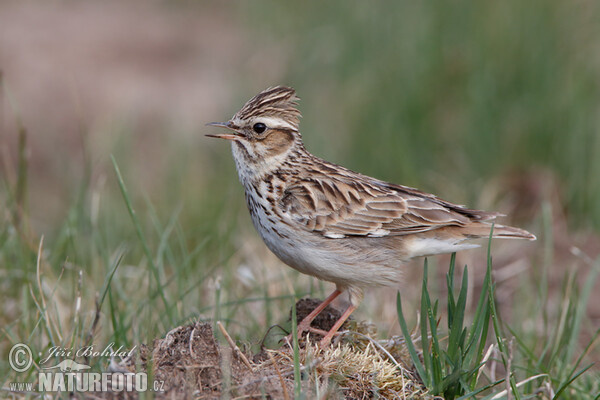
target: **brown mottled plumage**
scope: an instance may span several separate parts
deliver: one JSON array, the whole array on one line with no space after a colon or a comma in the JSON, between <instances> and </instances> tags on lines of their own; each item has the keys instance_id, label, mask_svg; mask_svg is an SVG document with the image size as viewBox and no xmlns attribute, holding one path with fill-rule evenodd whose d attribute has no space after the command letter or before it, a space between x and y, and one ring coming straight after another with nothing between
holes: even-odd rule
<instances>
[{"instance_id":1,"label":"brown mottled plumage","mask_svg":"<svg viewBox=\"0 0 600 400\"><path fill-rule=\"evenodd\" d=\"M492 220L502 214L465 208L416 189L386 182L357 173L313 156L304 147L299 129L300 113L297 108L297 96L292 88L279 86L269 88L252 98L227 123L213 123L209 125L227 128L232 132L208 136L230 140L239 178L245 189L245 197L254 225L266 244L282 261L301 272L336 283L337 289L298 326L300 332L307 329L316 315L343 291L350 292L351 305L321 343L326 344L361 301L363 289L371 286L398 285L401 280L402 264L414 257L453 252L474 247L468 240L489 237ZM535 236L522 229L495 224L493 236L501 238L521 238L534 240Z\"/></svg>"}]
</instances>

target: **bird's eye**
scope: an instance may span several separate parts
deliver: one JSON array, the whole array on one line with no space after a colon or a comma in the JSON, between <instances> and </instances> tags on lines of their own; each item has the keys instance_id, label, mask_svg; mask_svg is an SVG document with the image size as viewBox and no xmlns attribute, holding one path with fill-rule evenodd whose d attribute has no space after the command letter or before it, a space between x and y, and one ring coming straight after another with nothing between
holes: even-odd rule
<instances>
[{"instance_id":1,"label":"bird's eye","mask_svg":"<svg viewBox=\"0 0 600 400\"><path fill-rule=\"evenodd\" d=\"M255 124L254 123L253 128L254 132L258 133L259 134L263 133L266 129L267 128L265 124L260 122Z\"/></svg>"}]
</instances>

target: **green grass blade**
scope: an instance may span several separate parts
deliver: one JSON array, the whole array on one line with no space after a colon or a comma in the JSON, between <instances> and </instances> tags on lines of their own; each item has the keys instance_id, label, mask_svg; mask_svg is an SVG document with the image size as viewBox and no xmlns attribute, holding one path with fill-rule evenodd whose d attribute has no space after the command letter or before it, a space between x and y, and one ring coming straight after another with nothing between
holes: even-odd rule
<instances>
[{"instance_id":1,"label":"green grass blade","mask_svg":"<svg viewBox=\"0 0 600 400\"><path fill-rule=\"evenodd\" d=\"M412 361L422 381L427 385L430 380L430 378L425 367L421 361L418 355L410 334L410 331L408 330L405 318L403 314L402 307L400 291L397 294L397 311L399 322L405 341L408 350Z\"/></svg>"},{"instance_id":2,"label":"green grass blade","mask_svg":"<svg viewBox=\"0 0 600 400\"><path fill-rule=\"evenodd\" d=\"M450 330L453 323L455 308L456 306L454 298L454 277L455 263L456 253L452 253L448 272L446 276L448 296L448 301L447 299L448 305L448 329Z\"/></svg>"},{"instance_id":3,"label":"green grass blade","mask_svg":"<svg viewBox=\"0 0 600 400\"><path fill-rule=\"evenodd\" d=\"M451 359L456 359L457 355L459 355L464 344L461 339L463 336L463 327L466 304L468 283L468 273L466 265L463 271L463 277L457 302L454 306L454 315L453 320L449 327L448 354Z\"/></svg>"},{"instance_id":4,"label":"green grass blade","mask_svg":"<svg viewBox=\"0 0 600 400\"><path fill-rule=\"evenodd\" d=\"M501 327L502 325L495 304L494 285L491 278L492 274L491 240L492 242L494 224L492 224L489 238L487 254L487 268L486 275L490 274L487 280L488 288L487 286L488 301L490 312L490 317L494 328L494 332L504 367L508 367L508 363L507 356L509 356L509 352L503 338ZM521 397L514 379L514 375L512 371L508 371L509 377L509 383L513 394L517 400L521 398Z\"/></svg>"},{"instance_id":5,"label":"green grass blade","mask_svg":"<svg viewBox=\"0 0 600 400\"><path fill-rule=\"evenodd\" d=\"M293 350L294 392L295 398L298 399L301 397L302 391L302 379L300 365L300 360L298 339L297 324L297 309L296 311L297 298L295 298L294 304L292 308L292 342Z\"/></svg>"},{"instance_id":6,"label":"green grass blade","mask_svg":"<svg viewBox=\"0 0 600 400\"><path fill-rule=\"evenodd\" d=\"M422 284L420 316L421 346L424 366L426 371L430 371L431 375L427 375L428 379L425 383L427 387L433 387L434 382L433 367L430 352L431 350L428 329L428 311L427 298L428 266L427 258L424 262L424 268Z\"/></svg>"},{"instance_id":7,"label":"green grass blade","mask_svg":"<svg viewBox=\"0 0 600 400\"><path fill-rule=\"evenodd\" d=\"M574 375L575 371L580 364L584 357L592 346L593 346L600 335L600 328L595 333L582 352L576 361L571 370L567 375L566 382L560 385L565 388L572 382L576 379L578 375ZM587 366L583 372L592 366Z\"/></svg>"},{"instance_id":8,"label":"green grass blade","mask_svg":"<svg viewBox=\"0 0 600 400\"><path fill-rule=\"evenodd\" d=\"M171 309L165 295L160 279L159 272L156 266L140 223L133 207L121 173L114 156L111 155L111 160L116 173L119 187L131 219L134 225L138 237L142 245L144 253L148 261L152 273L155 279L159 294L165 308L165 312L171 324L174 322L171 313Z\"/></svg>"},{"instance_id":9,"label":"green grass blade","mask_svg":"<svg viewBox=\"0 0 600 400\"><path fill-rule=\"evenodd\" d=\"M101 308L110 286L112 280L115 273L117 269L121 264L125 252L122 248L118 253L114 260L109 273L105 280L102 288L100 292L101 296L98 305L99 308Z\"/></svg>"},{"instance_id":10,"label":"green grass blade","mask_svg":"<svg viewBox=\"0 0 600 400\"><path fill-rule=\"evenodd\" d=\"M600 272L600 256L593 264L587 276L578 302L577 302L573 326L566 352L565 357L566 360L571 360L575 351L577 345L582 322L591 294Z\"/></svg>"},{"instance_id":11,"label":"green grass blade","mask_svg":"<svg viewBox=\"0 0 600 400\"><path fill-rule=\"evenodd\" d=\"M591 364L579 371L574 375L567 381L560 386L555 395L552 400L556 399L559 399L561 394L567 389L569 385L590 368L595 364Z\"/></svg>"},{"instance_id":12,"label":"green grass blade","mask_svg":"<svg viewBox=\"0 0 600 400\"><path fill-rule=\"evenodd\" d=\"M475 398L476 395L482 392L490 389L504 382L505 380L506 379L501 379L496 381L482 387L476 390L472 391L457 398L456 400L462 400L471 399ZM487 396L489 397L493 397L493 395L491 396Z\"/></svg>"}]
</instances>

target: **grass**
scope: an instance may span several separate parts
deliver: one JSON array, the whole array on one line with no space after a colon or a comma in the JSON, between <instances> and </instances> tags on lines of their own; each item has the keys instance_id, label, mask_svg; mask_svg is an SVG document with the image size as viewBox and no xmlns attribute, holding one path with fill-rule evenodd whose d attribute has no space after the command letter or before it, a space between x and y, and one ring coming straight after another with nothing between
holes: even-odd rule
<instances>
[{"instance_id":1,"label":"grass","mask_svg":"<svg viewBox=\"0 0 600 400\"><path fill-rule=\"evenodd\" d=\"M440 335L438 331L438 301L434 303L433 308L427 285L427 263L425 267L421 298L420 330L421 334L420 341L422 349L431 349L431 354L427 351L421 351L423 362L419 357L411 339L407 343L413 362L424 384L430 389L432 394L442 396L446 399L453 399L462 395L469 397L476 393L479 372L485 363L484 358L484 349L487 339L488 325L491 317L490 296L493 300L493 292L488 296L488 286L484 284L485 289L481 293L478 307L474 315L474 319L469 329L463 326L465 313L468 282L468 274L465 268L458 298L454 299L454 270L455 260L453 256L448 274L448 336L446 350L440 347ZM398 294L397 303L399 319L403 334L406 339L411 337L402 309L400 292ZM491 269L486 275L486 282L491 279ZM493 387L502 381L496 381L487 386Z\"/></svg>"},{"instance_id":2,"label":"grass","mask_svg":"<svg viewBox=\"0 0 600 400\"><path fill-rule=\"evenodd\" d=\"M565 208L569 227L592 237L600 226L599 138L597 113L600 93L593 53L597 54L599 6L595 3L569 7L556 0L523 2L511 0L500 3L414 3L390 1L376 4L306 3L294 6L272 1L231 6L231 17L248 32L245 50L262 62L280 61L284 74L256 79L267 84L293 84L302 98L302 131L310 151L364 173L433 191L450 200L484 208L520 204L533 198L535 213L521 215L524 226L540 226L536 252L527 259L532 267L514 282L493 283L489 276L478 281L471 276L484 264L469 264L468 271L452 264L444 286L429 269L419 293L403 290L405 333L416 325L415 355L426 342L424 359L412 358L429 390L458 398L475 393L477 398L507 397L508 386L514 398L528 398L541 389L546 398L598 398L600 373L590 362L600 360L597 328L586 310L596 299L600 263L581 252L567 257L558 253L561 239L553 229L557 211ZM18 375L10 367L5 356L13 344L23 342L31 345L36 363L52 347L76 348L112 343L130 348L149 342L189 319L222 320L235 338L256 350L268 326L285 323L295 297L307 294L323 298L330 287L285 268L269 254L251 226L231 159L224 145L182 139L175 135L153 136L156 160L136 148L136 138L147 134L142 128L121 121L97 134L121 138L111 149L113 158L86 140L82 164L72 153L68 163L40 167L27 130L28 123L12 105L1 116L16 121L16 130L2 133L16 138L14 148L8 148L0 182L0 293L0 373L2 388L9 382L35 380L35 369ZM553 202L552 193L512 190L513 202L504 178L531 174L534 187L541 168L555 178L559 203ZM264 87L246 78L239 85L239 102L219 115L206 115L206 121L217 120L234 112L248 97ZM511 315L495 313L492 294L507 286L514 286ZM392 319L375 317L381 308L366 301L356 315L382 324ZM61 207L51 209L52 198L45 183L61 188ZM94 370L106 369L108 358L90 358ZM511 254L512 248L503 247L493 253L496 260ZM552 287L559 262L562 287ZM0 96L14 104L3 81ZM481 369L481 363L491 345L494 349ZM419 310L419 323L408 310ZM481 306L471 306L479 297ZM267 338L272 346L278 338Z\"/></svg>"},{"instance_id":3,"label":"grass","mask_svg":"<svg viewBox=\"0 0 600 400\"><path fill-rule=\"evenodd\" d=\"M238 339L255 346L270 323L285 323L287 309L298 292L324 296L320 285L309 291L307 281L294 281L296 274L274 265L282 274L276 284L270 277L273 270L262 270L266 278L249 282L231 270L248 256L237 256L230 246L239 236L226 226L224 236L190 239L181 224L181 210L166 218L161 218L147 199L134 199L114 157L114 177L121 195L120 210L111 210L120 219L118 231L98 221L109 217L103 213L96 220L78 203L74 204L55 239L50 241L32 231L25 207L15 219L19 205L8 195L9 210L1 236L0 256L4 265L6 302L1 342L3 355L14 343L23 342L32 347L36 366L52 347L75 349L91 345L98 347L112 342L130 348L162 336L176 325L192 318L223 320ZM582 331L590 331L584 315L600 270L600 262L588 260L593 265L580 288L574 271L565 276L559 315L545 319L547 333L522 332L519 320L506 325L495 310L494 285L491 276L491 257L489 253L487 272L476 310L472 315L467 308L467 268L463 270L461 283L455 298L455 258L451 260L447 281L446 313L440 311L440 301L428 288L428 269L426 265L422 285L419 329L423 360L411 349L414 365L431 394L443 394L447 399L469 396L488 398L504 393L503 381L507 376L512 396L523 399L541 389L551 397L594 398L599 391L597 370L590 370L589 357L596 358L598 330L586 344L580 341ZM35 368L24 374L14 373L4 357L0 366L0 375L5 377L4 388L8 382L35 379ZM101 357L85 359L96 371L106 368L109 360ZM300 366L295 355L296 396L302 396ZM398 311L405 338L410 336L398 297ZM440 329L441 317L447 318L447 330ZM492 324L493 338L487 336L489 320ZM491 353L483 351L491 342L495 350ZM4 181L9 194L13 189L8 181ZM271 289L275 285L281 291L274 293ZM538 287L533 293L548 291ZM535 304L545 309L547 304ZM528 313L539 312L533 308Z\"/></svg>"},{"instance_id":4,"label":"grass","mask_svg":"<svg viewBox=\"0 0 600 400\"><path fill-rule=\"evenodd\" d=\"M524 338L503 324L496 308L492 275L491 238L488 247L488 262L483 288L470 326L463 326L465 314L468 280L465 266L462 282L459 288L458 298L454 297L455 288L454 281L455 257L451 259L447 277L448 297L446 314L448 324L446 332L440 331L438 326L442 316L438 312L439 301L432 302L428 287L426 260L421 296L420 326L416 335L419 339L421 350L417 351L403 313L400 292L397 298L398 316L404 337L409 339L407 345L413 363L421 379L432 395L448 399L481 397L488 399L504 397L509 394L518 399L543 393L546 398L559 399L568 392L568 398L595 399L600 395L600 387L593 374L584 375L594 364L582 365L583 357L596 343L600 334L599 328L579 356L573 357L566 343L572 341L582 326L578 323L566 327L559 322L559 332L548 342L541 355L536 355L535 350L522 342ZM563 297L564 310L571 315L576 315L573 309L587 305L586 296L581 297ZM491 354L498 356L505 373L501 379L490 378L489 367ZM495 339L484 354L485 347L489 341L488 328L491 323ZM589 277L593 285L597 271L592 271ZM561 322L566 314L561 314ZM574 284L571 279L567 285ZM507 330L512 336L505 335ZM553 355L545 357L549 353Z\"/></svg>"}]
</instances>

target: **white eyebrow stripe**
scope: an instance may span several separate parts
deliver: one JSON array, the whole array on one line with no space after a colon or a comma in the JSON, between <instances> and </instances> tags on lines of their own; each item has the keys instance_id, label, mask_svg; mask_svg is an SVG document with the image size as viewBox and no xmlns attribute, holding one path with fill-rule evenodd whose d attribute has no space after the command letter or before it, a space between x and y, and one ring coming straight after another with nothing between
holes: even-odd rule
<instances>
[{"instance_id":1,"label":"white eyebrow stripe","mask_svg":"<svg viewBox=\"0 0 600 400\"><path fill-rule=\"evenodd\" d=\"M283 119L274 117L259 117L253 120L254 123L261 122L265 124L268 128L285 128L295 130L297 129L292 125L287 122Z\"/></svg>"}]
</instances>

